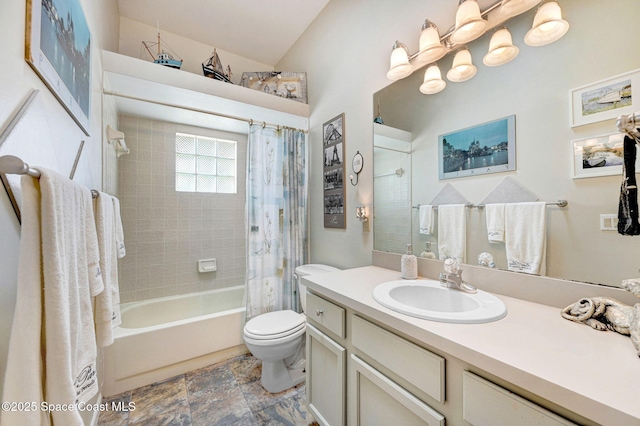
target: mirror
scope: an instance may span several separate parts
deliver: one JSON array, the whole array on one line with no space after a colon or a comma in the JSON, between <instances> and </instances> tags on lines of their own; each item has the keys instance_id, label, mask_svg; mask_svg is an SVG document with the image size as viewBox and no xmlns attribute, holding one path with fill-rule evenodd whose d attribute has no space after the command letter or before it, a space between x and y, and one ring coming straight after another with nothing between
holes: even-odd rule
<instances>
[{"instance_id":1,"label":"mirror","mask_svg":"<svg viewBox=\"0 0 640 426\"><path fill-rule=\"evenodd\" d=\"M418 232L418 211L410 207L428 203L449 183L472 203L478 204L508 176L544 201L568 200L568 207L547 206L547 239L546 274L552 277L616 286L624 279L637 277L640 264L636 259L640 239L600 229L600 215L617 215L621 176L617 175L573 179L573 141L616 132L615 118L572 128L570 91L640 68L640 61L634 53L640 48L640 27L633 20L640 12L640 3L636 1L604 2L589 0L580 2L562 2L563 15L572 27L562 40L543 47L529 47L522 41L532 22L535 9L511 20L509 26L515 44L520 47L520 54L514 61L499 67L486 67L480 63L488 48L490 33L467 45L479 70L474 79L461 83L447 82L447 88L435 95L423 95L418 90L424 74L424 68L374 94L372 118L377 116L377 104L385 126L412 134L407 149L398 153L387 149L374 129L374 249L402 253L410 240L416 254L420 254L428 241L436 249L437 235L423 235ZM505 172L440 180L438 166L438 136L513 115L516 119L516 170ZM467 263L476 264L479 253L487 251L494 255L497 267L506 268L504 244L490 244L487 240L484 210L470 208L467 213ZM438 62L444 75L451 66L452 54ZM406 177L387 174L401 168L413 172Z\"/></svg>"}]
</instances>

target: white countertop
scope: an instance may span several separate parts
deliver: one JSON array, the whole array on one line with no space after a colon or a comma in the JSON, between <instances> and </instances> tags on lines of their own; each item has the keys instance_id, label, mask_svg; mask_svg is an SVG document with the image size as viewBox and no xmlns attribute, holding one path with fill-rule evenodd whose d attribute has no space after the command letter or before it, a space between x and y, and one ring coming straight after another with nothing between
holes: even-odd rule
<instances>
[{"instance_id":1,"label":"white countertop","mask_svg":"<svg viewBox=\"0 0 640 426\"><path fill-rule=\"evenodd\" d=\"M640 360L629 337L612 332L597 331L588 326L563 319L560 314L560 309L497 294L507 307L508 315L499 321L483 324L449 324L414 318L385 308L373 299L372 292L377 285L387 281L400 279L400 272L373 266L368 266L336 272L305 277L310 290L364 314L424 343L594 421L606 425L640 425ZM482 283L473 282L478 288L482 290Z\"/></svg>"}]
</instances>

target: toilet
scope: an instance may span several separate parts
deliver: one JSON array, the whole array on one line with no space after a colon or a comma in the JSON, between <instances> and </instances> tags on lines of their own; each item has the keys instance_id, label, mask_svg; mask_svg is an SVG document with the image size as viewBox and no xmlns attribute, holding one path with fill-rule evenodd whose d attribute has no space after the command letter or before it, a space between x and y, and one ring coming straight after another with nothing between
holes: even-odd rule
<instances>
[{"instance_id":1,"label":"toilet","mask_svg":"<svg viewBox=\"0 0 640 426\"><path fill-rule=\"evenodd\" d=\"M244 340L247 347L254 356L262 361L261 383L265 390L272 393L277 393L301 383L305 380L304 365L304 348L306 325L306 286L302 285L300 277L314 274L338 271L339 269L330 266L319 264L307 264L296 267L294 276L297 280L303 315L290 310L286 310L266 313L255 317L248 321L244 328Z\"/></svg>"}]
</instances>

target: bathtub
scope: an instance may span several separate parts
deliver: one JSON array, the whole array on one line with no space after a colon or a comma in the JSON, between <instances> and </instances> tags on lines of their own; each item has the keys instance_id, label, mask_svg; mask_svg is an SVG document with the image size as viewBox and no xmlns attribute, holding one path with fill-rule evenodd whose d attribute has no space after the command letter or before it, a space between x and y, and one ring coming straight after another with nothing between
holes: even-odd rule
<instances>
[{"instance_id":1,"label":"bathtub","mask_svg":"<svg viewBox=\"0 0 640 426\"><path fill-rule=\"evenodd\" d=\"M106 348L103 353L104 380L102 390L103 396L109 396L162 380L248 352L243 341L243 332L245 309L243 305L244 285L229 288L121 304L122 325L114 329L114 343Z\"/></svg>"}]
</instances>

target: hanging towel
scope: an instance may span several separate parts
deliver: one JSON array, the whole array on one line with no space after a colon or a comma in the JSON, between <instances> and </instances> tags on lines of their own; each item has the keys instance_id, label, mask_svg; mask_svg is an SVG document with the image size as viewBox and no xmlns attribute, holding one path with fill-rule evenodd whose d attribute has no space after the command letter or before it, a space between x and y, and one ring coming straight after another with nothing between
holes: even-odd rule
<instances>
[{"instance_id":1,"label":"hanging towel","mask_svg":"<svg viewBox=\"0 0 640 426\"><path fill-rule=\"evenodd\" d=\"M96 338L98 347L105 347L113 344L113 328L121 324L118 307L119 303L118 266L117 260L118 254L116 231L116 221L114 197L101 192L98 197L93 200L94 206L96 227L100 257L100 266L105 290L96 296L95 315Z\"/></svg>"},{"instance_id":2,"label":"hanging towel","mask_svg":"<svg viewBox=\"0 0 640 426\"><path fill-rule=\"evenodd\" d=\"M545 275L546 241L546 202L527 202L525 203L506 203L505 208L505 244L508 270L541 275Z\"/></svg>"},{"instance_id":3,"label":"hanging towel","mask_svg":"<svg viewBox=\"0 0 640 426\"><path fill-rule=\"evenodd\" d=\"M623 156L624 160L623 167L623 181L622 181L619 201L618 224L618 233L622 235L640 235L640 225L638 221L638 212L637 187L635 175L636 147L636 143L634 139L625 134L623 146Z\"/></svg>"},{"instance_id":4,"label":"hanging towel","mask_svg":"<svg viewBox=\"0 0 640 426\"><path fill-rule=\"evenodd\" d=\"M486 222L488 242L493 243L497 243L504 242L504 217L505 203L493 203L485 205Z\"/></svg>"},{"instance_id":5,"label":"hanging towel","mask_svg":"<svg viewBox=\"0 0 640 426\"><path fill-rule=\"evenodd\" d=\"M434 223L433 206L429 205L419 205L419 232L422 234L431 234L433 231Z\"/></svg>"},{"instance_id":6,"label":"hanging towel","mask_svg":"<svg viewBox=\"0 0 640 426\"><path fill-rule=\"evenodd\" d=\"M125 246L124 241L124 235L121 217L120 201L115 197L111 197L113 204L115 218L116 234L116 241L118 253L118 258L123 258L126 254Z\"/></svg>"},{"instance_id":7,"label":"hanging towel","mask_svg":"<svg viewBox=\"0 0 640 426\"><path fill-rule=\"evenodd\" d=\"M444 260L447 258L454 258L460 263L466 262L466 206L463 204L451 204L449 205L438 205L438 239L439 259Z\"/></svg>"},{"instance_id":8,"label":"hanging towel","mask_svg":"<svg viewBox=\"0 0 640 426\"><path fill-rule=\"evenodd\" d=\"M46 412L39 409L43 398L44 387L43 382L44 371L41 342L42 320L42 287L40 215L40 196L37 179L24 175L21 179L21 193L22 197L21 212L22 224L19 255L16 304L9 345L5 377L2 395L4 401L35 402L38 409L31 411L3 411L0 416L1 426L50 425L49 418Z\"/></svg>"},{"instance_id":9,"label":"hanging towel","mask_svg":"<svg viewBox=\"0 0 640 426\"><path fill-rule=\"evenodd\" d=\"M91 298L100 293L104 289L99 264L99 253L91 193L88 189L54 172L41 168L42 248L43 254L46 352L45 375L45 398L49 404L70 404L89 401L98 391L98 382L96 374L96 345ZM70 411L53 411L51 415L55 425L84 425L78 410Z\"/></svg>"}]
</instances>

